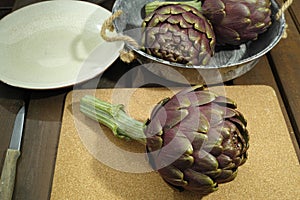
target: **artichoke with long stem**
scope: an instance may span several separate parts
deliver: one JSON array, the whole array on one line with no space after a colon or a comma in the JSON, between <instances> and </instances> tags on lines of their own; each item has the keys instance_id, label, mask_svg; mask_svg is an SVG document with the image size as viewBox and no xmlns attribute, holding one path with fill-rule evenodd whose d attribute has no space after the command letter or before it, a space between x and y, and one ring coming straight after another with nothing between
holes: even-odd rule
<instances>
[{"instance_id":1,"label":"artichoke with long stem","mask_svg":"<svg viewBox=\"0 0 300 200\"><path fill-rule=\"evenodd\" d=\"M226 97L218 95L208 90L202 86L196 86L182 90L172 97L163 99L153 109L149 119L145 123L135 120L127 115L122 105L113 105L109 103L88 95L82 98L80 104L80 110L89 117L100 122L110 128L115 135L121 138L130 138L146 145L146 149L150 164L155 171L156 169L166 183L179 191L186 190L197 192L202 195L206 195L215 191L218 189L218 184L232 181L237 175L238 167L245 163L247 159L247 150L249 146L249 138L247 128L246 130L247 123L243 115L237 109L236 103Z\"/></svg>"}]
</instances>

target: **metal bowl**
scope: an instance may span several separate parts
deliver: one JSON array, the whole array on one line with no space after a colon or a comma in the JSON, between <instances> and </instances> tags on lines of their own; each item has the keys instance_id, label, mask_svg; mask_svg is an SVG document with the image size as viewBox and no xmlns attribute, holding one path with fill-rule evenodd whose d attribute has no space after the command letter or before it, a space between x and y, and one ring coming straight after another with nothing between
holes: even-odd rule
<instances>
[{"instance_id":1,"label":"metal bowl","mask_svg":"<svg viewBox=\"0 0 300 200\"><path fill-rule=\"evenodd\" d=\"M254 67L262 56L271 50L280 40L284 31L285 23L285 19L283 14L278 21L275 16L279 9L279 5L275 0L271 0L272 20L272 24L267 31L259 36L257 40L243 44L236 48L226 49L224 48L217 51L208 65L202 66L190 66L167 61L150 55L126 43L126 47L134 51L137 57L137 59L146 69L159 76L169 80L181 83L198 84L213 84L228 81L236 78L244 74ZM116 0L113 7L112 12L114 13L118 10L122 10L123 14L113 22L117 33L130 36L139 42L141 37L141 25L144 17L142 11L145 5L154 0L130 0L126 1L122 0Z\"/></svg>"}]
</instances>

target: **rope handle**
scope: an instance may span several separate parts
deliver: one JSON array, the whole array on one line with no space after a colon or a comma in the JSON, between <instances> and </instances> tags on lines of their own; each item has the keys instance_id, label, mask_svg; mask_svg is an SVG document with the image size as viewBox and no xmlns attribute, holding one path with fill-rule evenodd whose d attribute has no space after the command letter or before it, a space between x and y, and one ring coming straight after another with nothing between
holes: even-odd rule
<instances>
[{"instance_id":1,"label":"rope handle","mask_svg":"<svg viewBox=\"0 0 300 200\"><path fill-rule=\"evenodd\" d=\"M293 0L286 0L278 11L276 15L276 19L279 20L279 19L286 10L290 7L293 2Z\"/></svg>"},{"instance_id":2,"label":"rope handle","mask_svg":"<svg viewBox=\"0 0 300 200\"><path fill-rule=\"evenodd\" d=\"M293 0L288 0L284 2L281 7L278 11L276 15L276 20L279 20L280 18L291 5L293 2ZM283 31L282 38L285 39L287 38L288 34L287 35L288 24L285 24L284 30Z\"/></svg>"},{"instance_id":3,"label":"rope handle","mask_svg":"<svg viewBox=\"0 0 300 200\"><path fill-rule=\"evenodd\" d=\"M140 47L139 45L132 37L124 35L120 35L112 37L107 36L106 31L108 30L113 33L114 29L113 21L119 17L123 14L123 10L118 10L108 18L103 24L101 28L101 33L100 31L101 36L104 40L108 42L123 41L138 49ZM119 52L120 54L120 58L123 62L130 63L134 60L136 59L135 53L131 50L123 49ZM293 0L286 0L276 14L276 20L279 20L280 18L291 5L293 2ZM288 26L286 23L284 29L283 33L282 38L287 38L287 30Z\"/></svg>"},{"instance_id":4,"label":"rope handle","mask_svg":"<svg viewBox=\"0 0 300 200\"><path fill-rule=\"evenodd\" d=\"M100 33L102 38L107 41L109 42L120 41L124 41L136 48L139 48L139 44L132 38L129 36L124 35L120 35L113 37L108 37L106 33L106 30L110 30L108 31L112 32L114 31L113 21L119 17L123 12L122 10L118 10L106 20L103 24L101 28L101 32ZM130 63L136 59L134 52L132 50L128 50L124 48L125 49L120 50L120 58L123 62Z\"/></svg>"}]
</instances>

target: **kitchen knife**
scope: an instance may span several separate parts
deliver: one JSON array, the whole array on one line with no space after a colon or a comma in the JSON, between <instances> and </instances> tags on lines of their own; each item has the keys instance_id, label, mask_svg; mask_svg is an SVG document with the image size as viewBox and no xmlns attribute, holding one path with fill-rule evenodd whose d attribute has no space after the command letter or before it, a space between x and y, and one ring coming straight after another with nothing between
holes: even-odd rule
<instances>
[{"instance_id":1,"label":"kitchen knife","mask_svg":"<svg viewBox=\"0 0 300 200\"><path fill-rule=\"evenodd\" d=\"M9 147L7 151L2 171L0 182L0 199L3 200L11 200L14 188L15 179L16 171L17 161L21 153L20 150L24 122L25 114L25 106L23 105L18 112L16 117Z\"/></svg>"}]
</instances>

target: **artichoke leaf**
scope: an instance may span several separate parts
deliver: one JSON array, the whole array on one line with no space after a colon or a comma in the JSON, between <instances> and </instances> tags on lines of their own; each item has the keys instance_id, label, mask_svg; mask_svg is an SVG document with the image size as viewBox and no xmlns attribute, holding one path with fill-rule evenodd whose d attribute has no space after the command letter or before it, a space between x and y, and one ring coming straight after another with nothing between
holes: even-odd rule
<instances>
[{"instance_id":1,"label":"artichoke leaf","mask_svg":"<svg viewBox=\"0 0 300 200\"><path fill-rule=\"evenodd\" d=\"M168 182L177 186L182 186L187 185L187 181L184 180L184 174L182 172L172 165L170 165L168 166L158 170L163 179L167 180Z\"/></svg>"},{"instance_id":2,"label":"artichoke leaf","mask_svg":"<svg viewBox=\"0 0 300 200\"><path fill-rule=\"evenodd\" d=\"M218 161L215 156L203 150L198 150L200 151L195 151L193 154L195 161L194 168L201 171L210 171L217 170L219 166Z\"/></svg>"},{"instance_id":3,"label":"artichoke leaf","mask_svg":"<svg viewBox=\"0 0 300 200\"><path fill-rule=\"evenodd\" d=\"M188 181L188 186L191 187L195 188L199 188L199 186L203 187L208 186L208 188L212 187L216 187L217 185L210 177L202 173L197 172L194 170L189 168L189 169L184 170L184 179Z\"/></svg>"},{"instance_id":4,"label":"artichoke leaf","mask_svg":"<svg viewBox=\"0 0 300 200\"><path fill-rule=\"evenodd\" d=\"M229 182L235 179L237 175L238 171L239 170L233 170L235 171L229 170L222 170L222 171L219 176L215 178L215 181L218 183L224 183Z\"/></svg>"}]
</instances>

